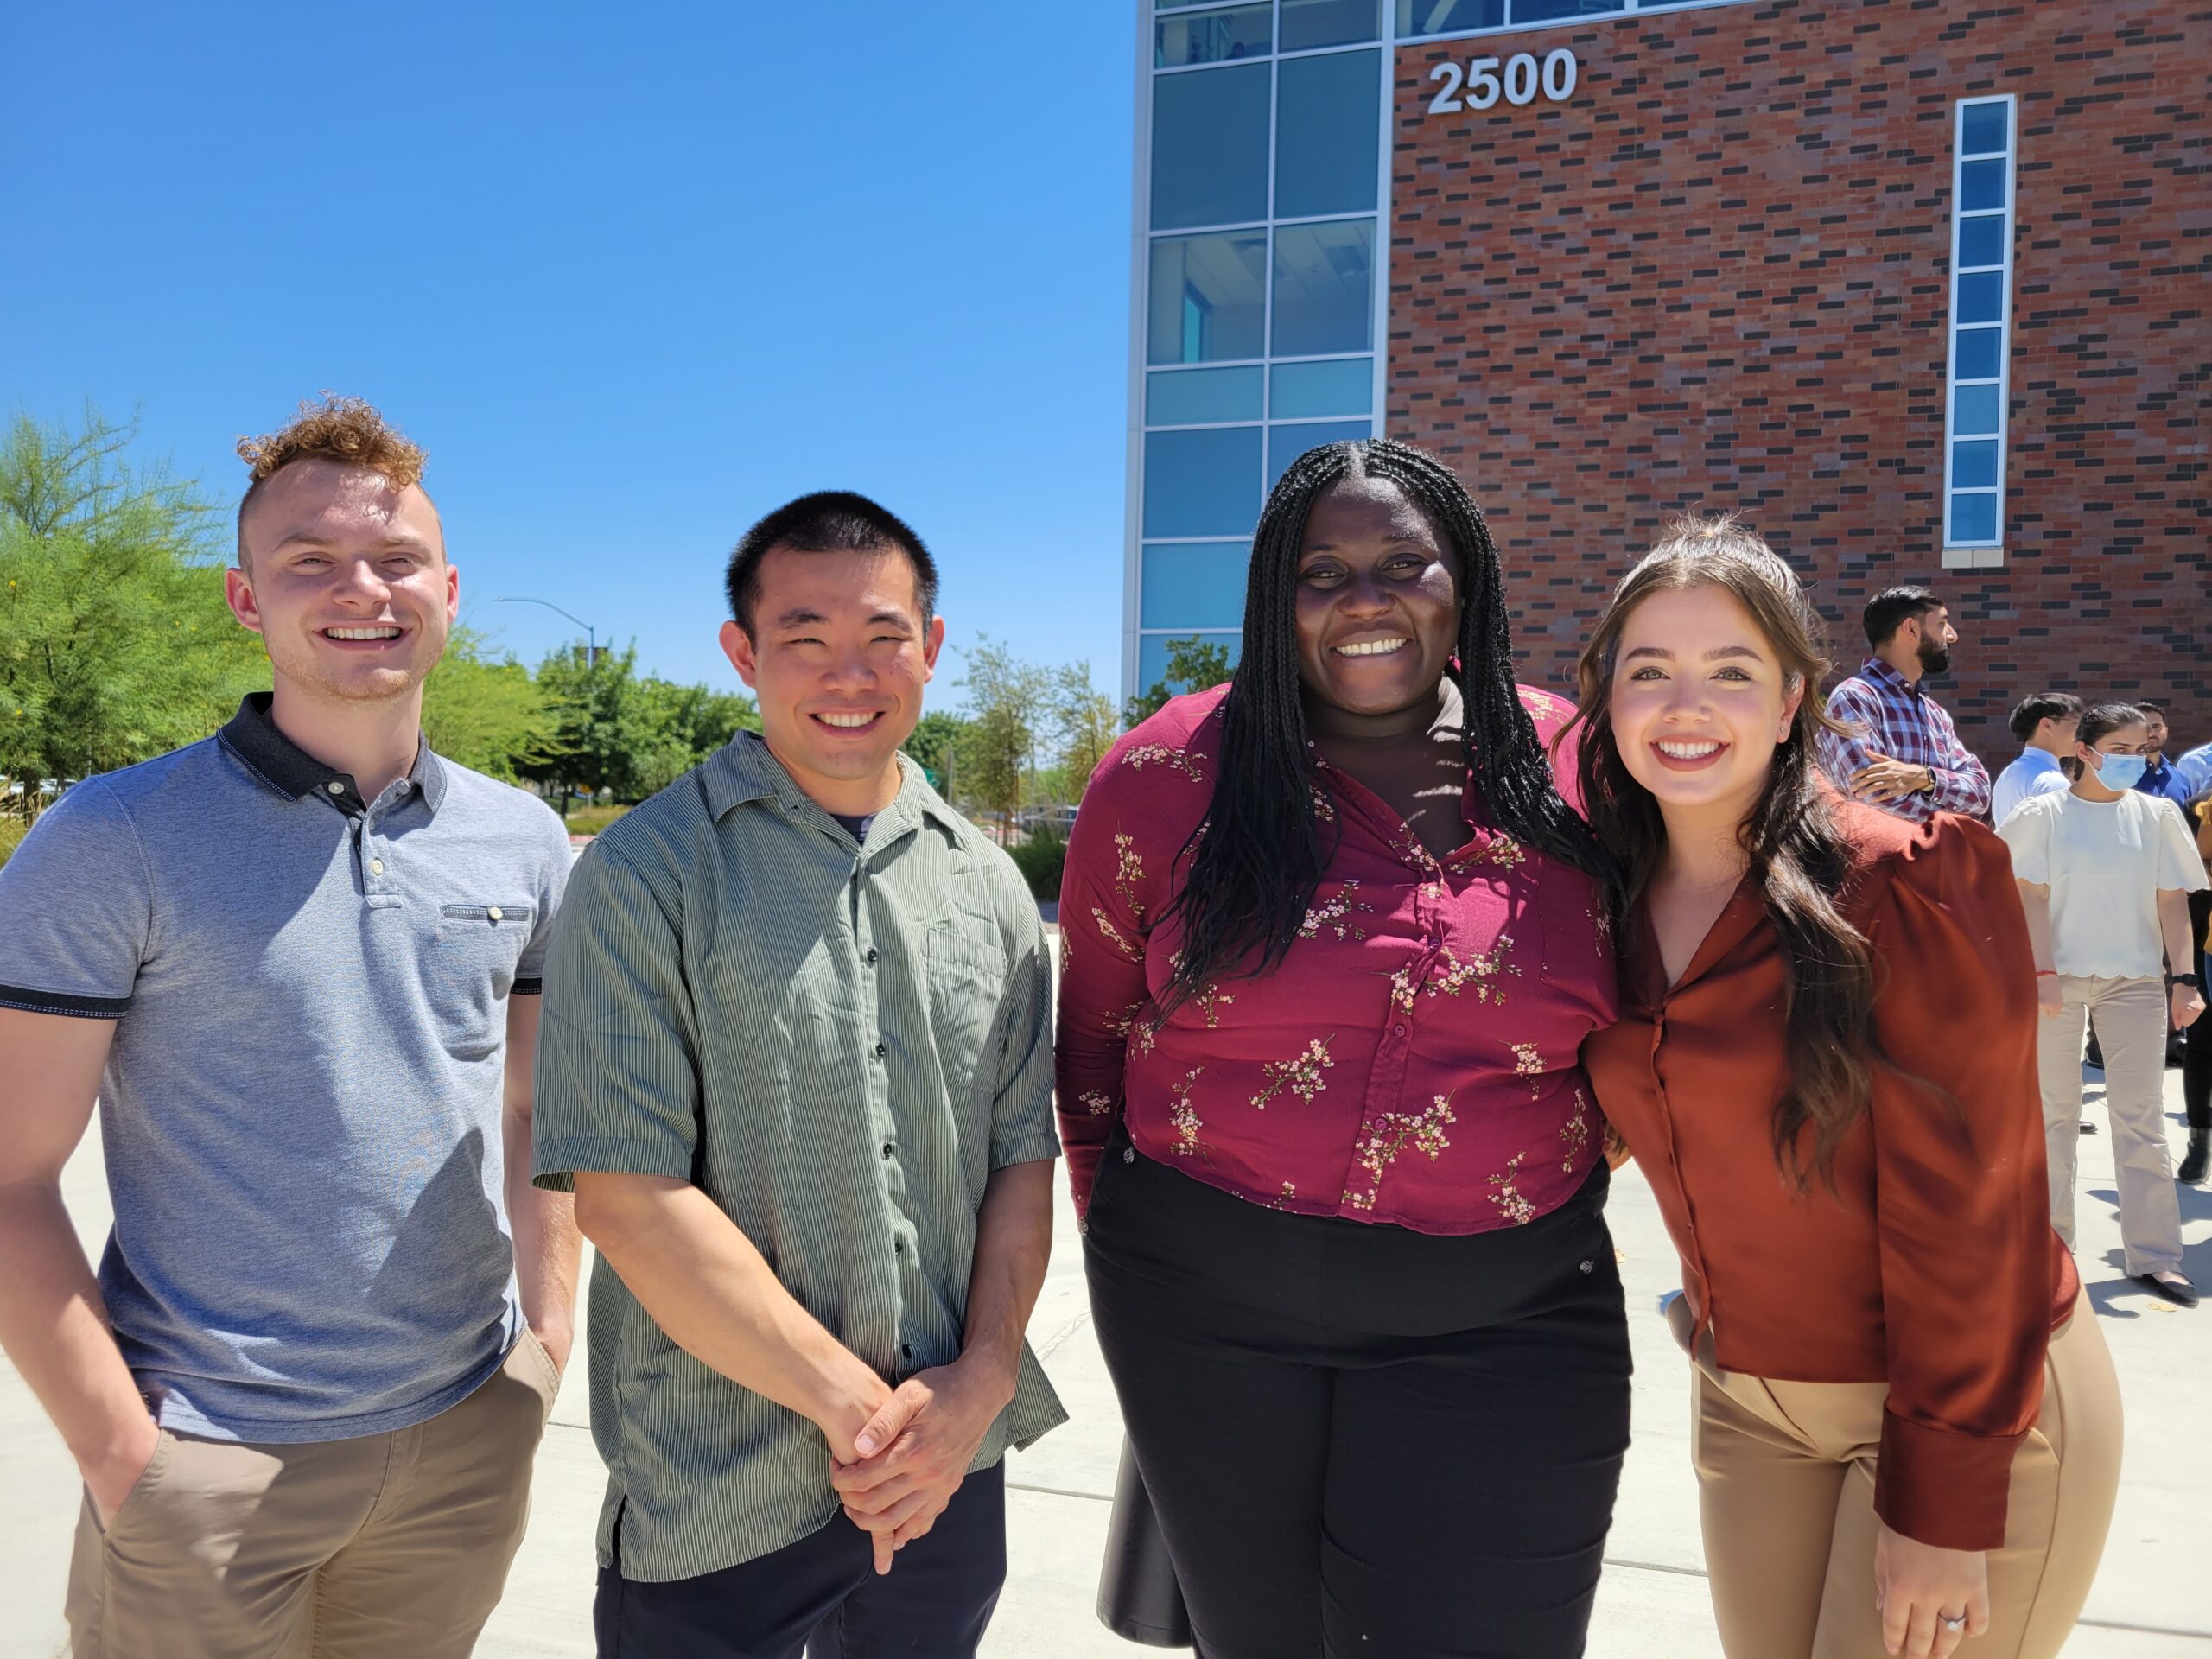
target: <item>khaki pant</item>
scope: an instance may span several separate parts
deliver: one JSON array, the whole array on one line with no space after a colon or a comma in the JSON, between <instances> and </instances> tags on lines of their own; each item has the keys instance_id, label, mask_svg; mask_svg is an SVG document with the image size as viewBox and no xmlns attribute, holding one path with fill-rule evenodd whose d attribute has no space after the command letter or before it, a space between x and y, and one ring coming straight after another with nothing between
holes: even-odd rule
<instances>
[{"instance_id":1,"label":"khaki pant","mask_svg":"<svg viewBox=\"0 0 2212 1659\"><path fill-rule=\"evenodd\" d=\"M1875 1606L1873 1560L1878 1523L1872 1503L1887 1386L1768 1381L1717 1370L1708 1333L1700 1345L1694 1442L1702 1528L1717 1621L1727 1659L1885 1659L1879 1614ZM2117 1380L2094 1315L2084 1299L2050 1341L2042 1410L2012 1465L2005 1547L1987 1554L1991 1627L1961 1650L1974 1659L2050 1659L2060 1652L2085 1603L2103 1549L2119 1484L2122 1423Z\"/></svg>"},{"instance_id":2,"label":"khaki pant","mask_svg":"<svg viewBox=\"0 0 2212 1659\"><path fill-rule=\"evenodd\" d=\"M558 1380L543 1345L526 1332L499 1371L461 1402L426 1422L382 1434L321 1443L244 1445L162 1432L152 1463L103 1532L86 1497L75 1541L67 1604L74 1659L452 1659L468 1655L499 1596L526 1522L531 1465Z\"/></svg>"},{"instance_id":3,"label":"khaki pant","mask_svg":"<svg viewBox=\"0 0 2212 1659\"><path fill-rule=\"evenodd\" d=\"M2046 1137L2053 1225L2070 1249L2074 1247L2084 1016L2093 1013L2105 1064L2106 1101L2114 1158L2126 1273L2133 1276L2182 1267L2181 1224L2165 1129L2163 1095L2168 997L2160 978L2096 978L2062 976L2063 1013L2039 1021L2037 1059Z\"/></svg>"}]
</instances>

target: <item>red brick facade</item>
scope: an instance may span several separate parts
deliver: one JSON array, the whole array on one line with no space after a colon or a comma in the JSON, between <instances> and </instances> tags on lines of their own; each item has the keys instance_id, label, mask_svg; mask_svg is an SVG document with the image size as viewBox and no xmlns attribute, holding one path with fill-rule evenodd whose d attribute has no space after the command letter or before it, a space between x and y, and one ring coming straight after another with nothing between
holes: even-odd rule
<instances>
[{"instance_id":1,"label":"red brick facade","mask_svg":"<svg viewBox=\"0 0 2212 1659\"><path fill-rule=\"evenodd\" d=\"M1893 582L1928 581L1947 597L1963 638L1940 696L1993 768L2014 752L2003 717L2017 696L2042 688L2164 701L2179 748L2212 739L2212 10L2203 0L1778 0L1407 47L1399 51L1390 225L1387 430L1444 454L1484 503L1505 561L1531 677L1566 684L1587 617L1667 512L1691 504L1738 508L1815 583L1845 669L1863 655L1858 613L1866 596ZM2018 166L2003 569L1941 568L1953 104L1995 92L2017 93ZM1432 116L1438 62L1564 47L1580 59L1579 85L1567 101Z\"/></svg>"}]
</instances>

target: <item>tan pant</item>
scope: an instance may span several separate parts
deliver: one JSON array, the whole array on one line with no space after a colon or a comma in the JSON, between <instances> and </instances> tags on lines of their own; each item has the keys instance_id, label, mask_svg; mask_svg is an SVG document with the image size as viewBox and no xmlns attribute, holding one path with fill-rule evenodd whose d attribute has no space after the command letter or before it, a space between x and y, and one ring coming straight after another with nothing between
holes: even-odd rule
<instances>
[{"instance_id":1,"label":"tan pant","mask_svg":"<svg viewBox=\"0 0 2212 1659\"><path fill-rule=\"evenodd\" d=\"M1874 1602L1873 1557L1878 1523L1872 1504L1886 1385L1771 1382L1718 1370L1712 1363L1709 1334L1700 1349L1694 1440L1702 1528L1717 1621L1727 1659L1885 1659L1881 1620ZM1991 1627L1961 1649L1969 1659L2050 1659L2060 1652L2085 1603L2103 1549L2118 1488L2123 1425L2117 1380L2093 1311L2084 1298L2050 1343L2042 1413L2016 1455L2009 1492L2005 1545L1987 1555Z\"/></svg>"},{"instance_id":2,"label":"tan pant","mask_svg":"<svg viewBox=\"0 0 2212 1659\"><path fill-rule=\"evenodd\" d=\"M2181 1224L2165 1128L2163 1093L2168 1000L2162 978L2094 978L2060 976L2064 1001L2062 1014L2039 1021L2037 1061L2046 1135L2053 1225L2070 1249L2074 1247L2084 1017L2092 1013L2105 1063L2106 1099L2115 1166L2126 1273L2133 1276L2182 1267Z\"/></svg>"},{"instance_id":3,"label":"tan pant","mask_svg":"<svg viewBox=\"0 0 2212 1659\"><path fill-rule=\"evenodd\" d=\"M499 1371L460 1403L420 1425L382 1434L321 1443L243 1445L162 1432L153 1461L104 1532L86 1497L76 1536L67 1604L74 1659L454 1659L469 1653L498 1599L525 1526L532 1460L557 1386L554 1366L535 1336L525 1332Z\"/></svg>"}]
</instances>

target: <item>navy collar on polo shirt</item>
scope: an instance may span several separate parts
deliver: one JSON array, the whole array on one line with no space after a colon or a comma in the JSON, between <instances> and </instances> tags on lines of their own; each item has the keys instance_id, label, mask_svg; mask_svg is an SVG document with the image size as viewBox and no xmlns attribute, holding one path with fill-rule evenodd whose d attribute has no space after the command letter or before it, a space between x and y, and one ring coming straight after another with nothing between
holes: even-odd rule
<instances>
[{"instance_id":1,"label":"navy collar on polo shirt","mask_svg":"<svg viewBox=\"0 0 2212 1659\"><path fill-rule=\"evenodd\" d=\"M273 693L248 693L233 718L217 734L222 746L270 788L293 800L312 794L349 817L364 815L368 809L353 777L314 758L283 733L272 718ZM417 756L407 779L429 810L436 811L445 791L443 771L425 740L418 740Z\"/></svg>"}]
</instances>

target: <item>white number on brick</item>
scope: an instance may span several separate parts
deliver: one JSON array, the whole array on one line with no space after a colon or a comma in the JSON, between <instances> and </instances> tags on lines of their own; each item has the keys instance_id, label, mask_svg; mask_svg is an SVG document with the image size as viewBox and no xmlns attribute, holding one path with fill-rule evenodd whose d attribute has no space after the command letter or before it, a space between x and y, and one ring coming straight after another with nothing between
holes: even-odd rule
<instances>
[{"instance_id":1,"label":"white number on brick","mask_svg":"<svg viewBox=\"0 0 2212 1659\"><path fill-rule=\"evenodd\" d=\"M1428 110L1431 114L1457 113L1463 108L1459 92L1464 79L1464 73L1458 62L1447 61L1438 64L1432 71L1429 78L1432 81L1443 80L1448 82L1432 101Z\"/></svg>"},{"instance_id":2,"label":"white number on brick","mask_svg":"<svg viewBox=\"0 0 2212 1659\"><path fill-rule=\"evenodd\" d=\"M1515 54L1507 63L1505 79L1505 95L1509 103L1516 107L1526 106L1535 101L1539 82L1539 67L1536 60L1530 54Z\"/></svg>"},{"instance_id":3,"label":"white number on brick","mask_svg":"<svg viewBox=\"0 0 2212 1659\"><path fill-rule=\"evenodd\" d=\"M1430 72L1430 81L1442 84L1428 106L1430 114L1454 114L1465 110L1488 111L1502 99L1516 108L1532 105L1539 97L1554 103L1564 103L1574 93L1579 79L1579 61L1571 48L1557 48L1539 61L1532 54L1517 54L1508 59L1485 57L1471 60L1464 67L1452 60L1437 64Z\"/></svg>"},{"instance_id":4,"label":"white number on brick","mask_svg":"<svg viewBox=\"0 0 2212 1659\"><path fill-rule=\"evenodd\" d=\"M1579 66L1574 54L1567 48L1558 48L1545 56L1542 69L1542 90L1546 99L1554 102L1563 102L1572 96L1577 84Z\"/></svg>"}]
</instances>

